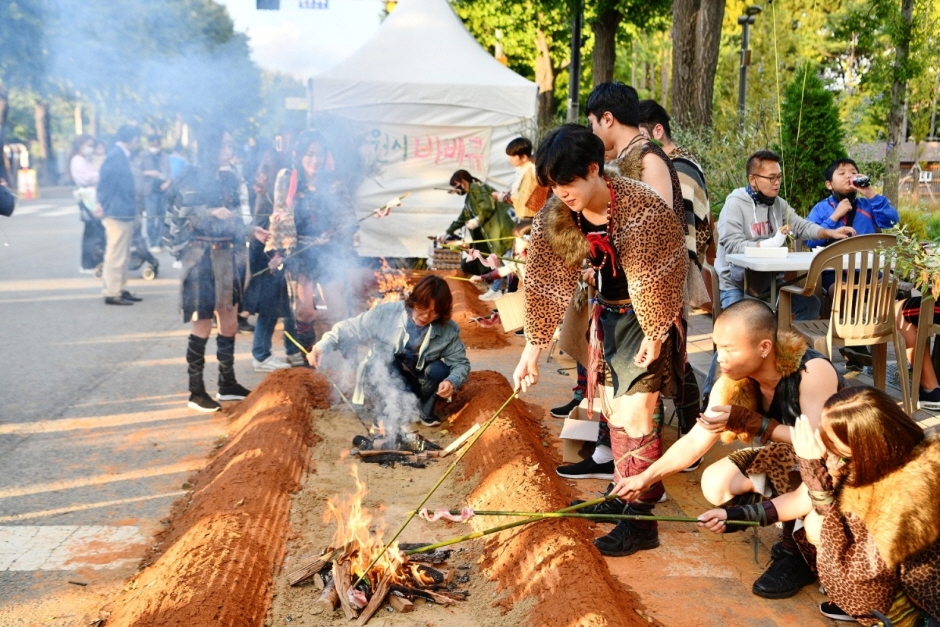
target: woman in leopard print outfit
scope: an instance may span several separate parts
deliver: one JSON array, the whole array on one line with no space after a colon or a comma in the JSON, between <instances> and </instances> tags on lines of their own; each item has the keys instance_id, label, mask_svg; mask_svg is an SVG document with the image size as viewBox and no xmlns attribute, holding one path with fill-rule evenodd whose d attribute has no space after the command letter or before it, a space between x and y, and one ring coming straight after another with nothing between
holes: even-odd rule
<instances>
[{"instance_id":1,"label":"woman in leopard print outfit","mask_svg":"<svg viewBox=\"0 0 940 627\"><path fill-rule=\"evenodd\" d=\"M819 578L831 600L841 611L864 625L880 625L876 612L888 618L895 627L940 626L940 440L926 438L920 426L904 413L886 393L870 387L848 387L834 395L826 402L819 430L814 432L803 417L797 422L793 438L804 484L799 490L760 504L709 511L699 517L703 525L717 532L724 532L724 520L760 520L762 524L806 515L807 537L817 545L817 563Z\"/></svg>"}]
</instances>

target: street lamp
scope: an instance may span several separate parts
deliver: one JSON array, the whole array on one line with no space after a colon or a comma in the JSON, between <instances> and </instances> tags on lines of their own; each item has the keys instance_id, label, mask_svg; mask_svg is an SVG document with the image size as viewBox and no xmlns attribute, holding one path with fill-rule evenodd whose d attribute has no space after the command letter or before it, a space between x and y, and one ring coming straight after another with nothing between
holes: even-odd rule
<instances>
[{"instance_id":1,"label":"street lamp","mask_svg":"<svg viewBox=\"0 0 940 627\"><path fill-rule=\"evenodd\" d=\"M747 83L747 69L750 64L750 51L749 46L750 30L750 26L755 23L756 16L762 12L761 6L753 5L746 7L744 15L739 16L738 20L738 24L742 26L742 33L741 56L739 86L738 108L739 120L739 129L743 131L745 116L745 103Z\"/></svg>"}]
</instances>

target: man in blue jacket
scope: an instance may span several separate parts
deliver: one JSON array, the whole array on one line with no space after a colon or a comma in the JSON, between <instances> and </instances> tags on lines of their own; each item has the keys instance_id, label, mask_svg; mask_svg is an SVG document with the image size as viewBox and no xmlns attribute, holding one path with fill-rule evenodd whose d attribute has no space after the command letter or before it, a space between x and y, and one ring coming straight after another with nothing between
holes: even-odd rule
<instances>
[{"instance_id":1,"label":"man in blue jacket","mask_svg":"<svg viewBox=\"0 0 940 627\"><path fill-rule=\"evenodd\" d=\"M107 305L131 305L140 299L126 290L129 256L137 210L135 179L131 167L130 156L138 147L140 131L136 126L124 125L118 130L116 144L109 152L101 168L97 190L98 203L103 214L102 223L105 228L107 241L103 264L104 300Z\"/></svg>"},{"instance_id":2,"label":"man in blue jacket","mask_svg":"<svg viewBox=\"0 0 940 627\"><path fill-rule=\"evenodd\" d=\"M831 230L845 225L854 228L857 235L872 234L891 227L899 222L899 214L886 197L876 192L869 182L864 181L869 177L861 177L856 164L852 159L844 158L835 161L825 170L824 178L827 189L831 190L831 195L814 206L807 220ZM813 248L827 244L828 240L811 240L806 242L808 247ZM859 179L857 184L853 179Z\"/></svg>"}]
</instances>

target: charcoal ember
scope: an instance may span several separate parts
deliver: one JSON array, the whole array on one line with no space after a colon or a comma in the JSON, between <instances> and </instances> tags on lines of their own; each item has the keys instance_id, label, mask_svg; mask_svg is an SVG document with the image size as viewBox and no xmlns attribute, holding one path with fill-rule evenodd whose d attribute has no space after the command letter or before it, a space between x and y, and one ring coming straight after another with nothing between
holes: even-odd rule
<instances>
[{"instance_id":1,"label":"charcoal ember","mask_svg":"<svg viewBox=\"0 0 940 627\"><path fill-rule=\"evenodd\" d=\"M456 578L456 583L461 584L468 583L470 579L470 575L471 574L468 573L460 575Z\"/></svg>"},{"instance_id":2,"label":"charcoal ember","mask_svg":"<svg viewBox=\"0 0 940 627\"><path fill-rule=\"evenodd\" d=\"M415 452L443 450L441 446L417 433L407 433L399 436L399 439L404 448Z\"/></svg>"},{"instance_id":3,"label":"charcoal ember","mask_svg":"<svg viewBox=\"0 0 940 627\"><path fill-rule=\"evenodd\" d=\"M358 435L353 438L352 443L353 447L357 448L360 450L373 450L373 440L366 436Z\"/></svg>"},{"instance_id":4,"label":"charcoal ember","mask_svg":"<svg viewBox=\"0 0 940 627\"><path fill-rule=\"evenodd\" d=\"M419 553L408 556L408 562L439 564L447 561L452 553L452 550L438 550L433 552ZM426 546L431 543L401 543L398 548L403 551L407 551Z\"/></svg>"}]
</instances>

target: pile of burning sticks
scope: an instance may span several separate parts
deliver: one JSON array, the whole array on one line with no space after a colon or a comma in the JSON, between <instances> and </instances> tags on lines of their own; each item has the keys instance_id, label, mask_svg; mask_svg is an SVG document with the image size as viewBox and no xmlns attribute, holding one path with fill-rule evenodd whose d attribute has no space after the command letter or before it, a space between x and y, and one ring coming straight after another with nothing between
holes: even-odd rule
<instances>
[{"instance_id":1,"label":"pile of burning sticks","mask_svg":"<svg viewBox=\"0 0 940 627\"><path fill-rule=\"evenodd\" d=\"M427 466L428 461L446 458L467 442L479 429L479 424L474 426L445 448L444 448L416 433L395 433L386 435L382 429L374 436L357 436L353 439L351 453L365 463L376 463L386 465L397 463L407 466L422 468Z\"/></svg>"}]
</instances>

